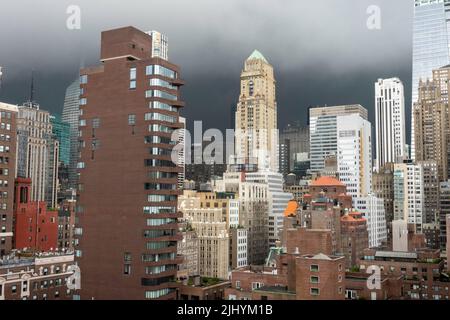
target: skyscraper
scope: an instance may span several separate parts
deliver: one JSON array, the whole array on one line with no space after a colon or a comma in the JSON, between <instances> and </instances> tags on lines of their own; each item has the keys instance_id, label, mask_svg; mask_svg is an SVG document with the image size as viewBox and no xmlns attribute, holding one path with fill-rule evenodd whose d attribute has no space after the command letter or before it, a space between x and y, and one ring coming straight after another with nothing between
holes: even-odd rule
<instances>
[{"instance_id":1,"label":"skyscraper","mask_svg":"<svg viewBox=\"0 0 450 320\"><path fill-rule=\"evenodd\" d=\"M52 125L52 131L55 137L59 142L59 161L65 165L69 165L70 159L70 125L67 123L62 121L60 117L54 115L50 115L50 121Z\"/></svg>"},{"instance_id":2,"label":"skyscraper","mask_svg":"<svg viewBox=\"0 0 450 320\"><path fill-rule=\"evenodd\" d=\"M387 241L387 228L385 208L383 199L377 197L373 195L369 195L369 196L361 198L356 198L354 201L356 210L362 213L364 218L366 218L367 222L369 245L370 248L380 247L384 243Z\"/></svg>"},{"instance_id":3,"label":"skyscraper","mask_svg":"<svg viewBox=\"0 0 450 320\"><path fill-rule=\"evenodd\" d=\"M366 120L368 119L368 111L360 105L343 105L345 106L321 107L311 108L309 121L310 125L310 150L311 172L319 172L325 168L325 158L330 155L337 156L337 117L341 115L348 115L356 113L361 117Z\"/></svg>"},{"instance_id":4,"label":"skyscraper","mask_svg":"<svg viewBox=\"0 0 450 320\"><path fill-rule=\"evenodd\" d=\"M355 198L358 197L364 197L371 193L372 187L372 142L371 138L372 130L370 122L362 118L357 114L337 116L337 168L340 180L346 185L348 194Z\"/></svg>"},{"instance_id":5,"label":"skyscraper","mask_svg":"<svg viewBox=\"0 0 450 320\"><path fill-rule=\"evenodd\" d=\"M14 181L14 177L16 169L17 131L18 106L13 105L0 102L0 177L0 192L2 196L0 200L0 258L9 253L12 248L13 231Z\"/></svg>"},{"instance_id":6,"label":"skyscraper","mask_svg":"<svg viewBox=\"0 0 450 320\"><path fill-rule=\"evenodd\" d=\"M406 149L405 114L405 107L404 88L402 82L397 78L379 79L375 84L375 104L376 126L376 165L377 171L387 163L400 162L407 158Z\"/></svg>"},{"instance_id":7,"label":"skyscraper","mask_svg":"<svg viewBox=\"0 0 450 320\"><path fill-rule=\"evenodd\" d=\"M77 210L79 221L75 230L77 259L83 274L80 294L82 299L175 299L177 284L175 280L178 265L182 260L177 254L177 243L181 238L178 232L178 219L182 215L177 211L178 185L178 177L182 169L173 162L171 155L178 139L172 135L176 129L184 128L179 119L179 109L185 105L180 99L179 89L185 82L181 80L179 67L161 58L152 58L152 37L132 26L103 32L101 38L101 65L80 70L81 97L80 102L80 158L77 166L79 173L79 204Z\"/></svg>"},{"instance_id":8,"label":"skyscraper","mask_svg":"<svg viewBox=\"0 0 450 320\"><path fill-rule=\"evenodd\" d=\"M20 106L17 124L18 143L17 162L17 177L32 179L31 186L31 190L30 201L46 201L48 206L54 208L57 202L58 178L59 141L53 135L49 112L42 110L38 104L32 101L29 101Z\"/></svg>"},{"instance_id":9,"label":"skyscraper","mask_svg":"<svg viewBox=\"0 0 450 320\"><path fill-rule=\"evenodd\" d=\"M422 232L424 209L424 172L423 165L410 163L394 164L394 221L399 220L403 220L410 224L414 224L417 232Z\"/></svg>"},{"instance_id":10,"label":"skyscraper","mask_svg":"<svg viewBox=\"0 0 450 320\"><path fill-rule=\"evenodd\" d=\"M236 162L239 164L256 164L260 170L268 169L273 172L278 172L278 143L277 120L277 110L275 81L273 68L259 51L255 50L248 58L245 62L243 70L241 74L241 88L236 115Z\"/></svg>"},{"instance_id":11,"label":"skyscraper","mask_svg":"<svg viewBox=\"0 0 450 320\"><path fill-rule=\"evenodd\" d=\"M287 139L289 140L290 160L289 167L290 173L294 168L296 163L304 161L304 156L309 157L310 147L309 138L310 140L309 126L303 126L298 122L294 123L296 124L286 126L280 134L280 141L284 141Z\"/></svg>"},{"instance_id":12,"label":"skyscraper","mask_svg":"<svg viewBox=\"0 0 450 320\"><path fill-rule=\"evenodd\" d=\"M445 251L447 247L447 254L450 253L450 246L448 245L449 241L449 237L450 233L446 233L450 226L447 221L449 221L448 216L450 216L450 181L440 182L440 195L439 199L440 217L440 241L441 251Z\"/></svg>"},{"instance_id":13,"label":"skyscraper","mask_svg":"<svg viewBox=\"0 0 450 320\"><path fill-rule=\"evenodd\" d=\"M415 0L414 9L413 44L413 67L412 90L412 104L418 101L419 93L419 80L425 81L431 78L433 70L449 64L450 62L449 43L450 17L450 0ZM411 159L415 159L415 133L414 117L412 117L411 140Z\"/></svg>"},{"instance_id":14,"label":"skyscraper","mask_svg":"<svg viewBox=\"0 0 450 320\"><path fill-rule=\"evenodd\" d=\"M413 113L415 129L415 143L416 161L436 161L438 165L438 175L441 182L447 180L448 174L448 154L447 150L448 136L448 104L442 99L440 91L440 86L437 82L428 80L425 82L420 81L418 102L414 103Z\"/></svg>"},{"instance_id":15,"label":"skyscraper","mask_svg":"<svg viewBox=\"0 0 450 320\"><path fill-rule=\"evenodd\" d=\"M371 123L367 120L368 116L367 109L359 105L345 105L341 106L314 108L310 110L310 133L311 171L318 173L325 168L325 160L330 156L336 157L337 165L337 169L340 179L347 187L347 192L353 197L363 197L371 193L372 175L372 160Z\"/></svg>"},{"instance_id":16,"label":"skyscraper","mask_svg":"<svg viewBox=\"0 0 450 320\"><path fill-rule=\"evenodd\" d=\"M77 185L77 169L76 169L78 158L78 149L79 145L78 140L78 133L79 115L80 111L79 107L80 97L81 92L79 79L76 79L66 90L66 92L63 110L62 113L62 121L69 124L70 128L70 144L69 167L69 187L75 189L76 189Z\"/></svg>"}]
</instances>

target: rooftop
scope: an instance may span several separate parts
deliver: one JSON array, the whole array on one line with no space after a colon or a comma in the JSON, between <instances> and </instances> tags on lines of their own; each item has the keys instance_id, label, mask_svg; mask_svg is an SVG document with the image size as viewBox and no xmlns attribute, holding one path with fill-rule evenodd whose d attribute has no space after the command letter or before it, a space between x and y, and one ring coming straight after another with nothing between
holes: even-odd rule
<instances>
[{"instance_id":1,"label":"rooftop","mask_svg":"<svg viewBox=\"0 0 450 320\"><path fill-rule=\"evenodd\" d=\"M276 293L287 294L291 294L295 295L296 294L287 290L289 289L285 286L265 286L260 288L253 291L258 292L265 292Z\"/></svg>"},{"instance_id":2,"label":"rooftop","mask_svg":"<svg viewBox=\"0 0 450 320\"><path fill-rule=\"evenodd\" d=\"M289 201L284 213L285 218L286 217L294 215L296 215L297 211L297 210L299 207L299 206L296 200L293 200Z\"/></svg>"},{"instance_id":3,"label":"rooftop","mask_svg":"<svg viewBox=\"0 0 450 320\"><path fill-rule=\"evenodd\" d=\"M338 186L340 187L345 186L344 184L334 177L324 176L317 179L313 182L312 181L311 186L316 187L323 187L321 186L328 187Z\"/></svg>"}]
</instances>

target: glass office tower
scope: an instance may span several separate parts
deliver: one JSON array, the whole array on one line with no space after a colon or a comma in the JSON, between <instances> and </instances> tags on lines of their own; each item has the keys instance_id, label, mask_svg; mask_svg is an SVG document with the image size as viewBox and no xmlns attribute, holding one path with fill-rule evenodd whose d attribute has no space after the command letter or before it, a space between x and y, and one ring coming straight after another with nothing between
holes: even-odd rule
<instances>
[{"instance_id":1,"label":"glass office tower","mask_svg":"<svg viewBox=\"0 0 450 320\"><path fill-rule=\"evenodd\" d=\"M412 105L418 100L418 88L420 79L424 80L432 78L432 71L450 63L449 47L450 21L450 0L415 0L413 35L413 62ZM415 160L414 119L412 115L411 130L411 158Z\"/></svg>"},{"instance_id":2,"label":"glass office tower","mask_svg":"<svg viewBox=\"0 0 450 320\"><path fill-rule=\"evenodd\" d=\"M79 104L81 91L80 87L79 78L75 81L67 88L65 98L64 105L62 113L62 121L69 124L70 128L70 137L69 166L69 187L75 189L77 185L77 169L76 169L78 158L78 138L79 112L80 114Z\"/></svg>"}]
</instances>

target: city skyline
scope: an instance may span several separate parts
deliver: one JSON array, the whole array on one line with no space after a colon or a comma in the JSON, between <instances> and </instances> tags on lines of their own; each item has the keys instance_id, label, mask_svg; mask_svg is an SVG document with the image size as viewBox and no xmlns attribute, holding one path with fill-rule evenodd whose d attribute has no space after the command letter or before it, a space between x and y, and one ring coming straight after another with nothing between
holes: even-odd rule
<instances>
[{"instance_id":1,"label":"city skyline","mask_svg":"<svg viewBox=\"0 0 450 320\"><path fill-rule=\"evenodd\" d=\"M333 0L270 2L228 0L219 10L211 0L200 0L187 4L181 0L128 1L127 5L99 0L95 3L43 0L33 16L26 8L21 11L26 22L18 27L10 21L20 7L7 3L1 8L12 13L0 21L0 42L10 43L0 54L0 300L184 300L263 301L267 308L273 300L450 300L450 37L450 10L450 0L404 0L401 4L386 0L348 0L346 7ZM27 30L44 8L49 19ZM187 303L177 315L189 314Z\"/></svg>"}]
</instances>

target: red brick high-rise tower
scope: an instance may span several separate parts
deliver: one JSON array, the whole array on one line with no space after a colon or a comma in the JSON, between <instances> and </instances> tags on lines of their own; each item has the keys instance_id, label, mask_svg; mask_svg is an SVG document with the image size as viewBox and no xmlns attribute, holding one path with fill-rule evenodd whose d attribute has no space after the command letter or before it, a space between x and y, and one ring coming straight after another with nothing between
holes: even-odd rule
<instances>
[{"instance_id":1,"label":"red brick high-rise tower","mask_svg":"<svg viewBox=\"0 0 450 320\"><path fill-rule=\"evenodd\" d=\"M180 193L177 184L178 173L183 169L171 161L171 153L177 141L172 140L172 131L183 127L179 119L179 110L185 105L180 99L179 89L184 83L180 78L179 67L167 61L164 55L155 55L152 48L159 43L153 40L151 35L130 27L103 32L101 39L101 66L81 70L80 84L81 88L79 134L79 200L76 214L78 222L75 231L76 252L82 275L80 299L175 299L177 285L174 281L181 258L177 256L178 226L177 198Z\"/></svg>"}]
</instances>

